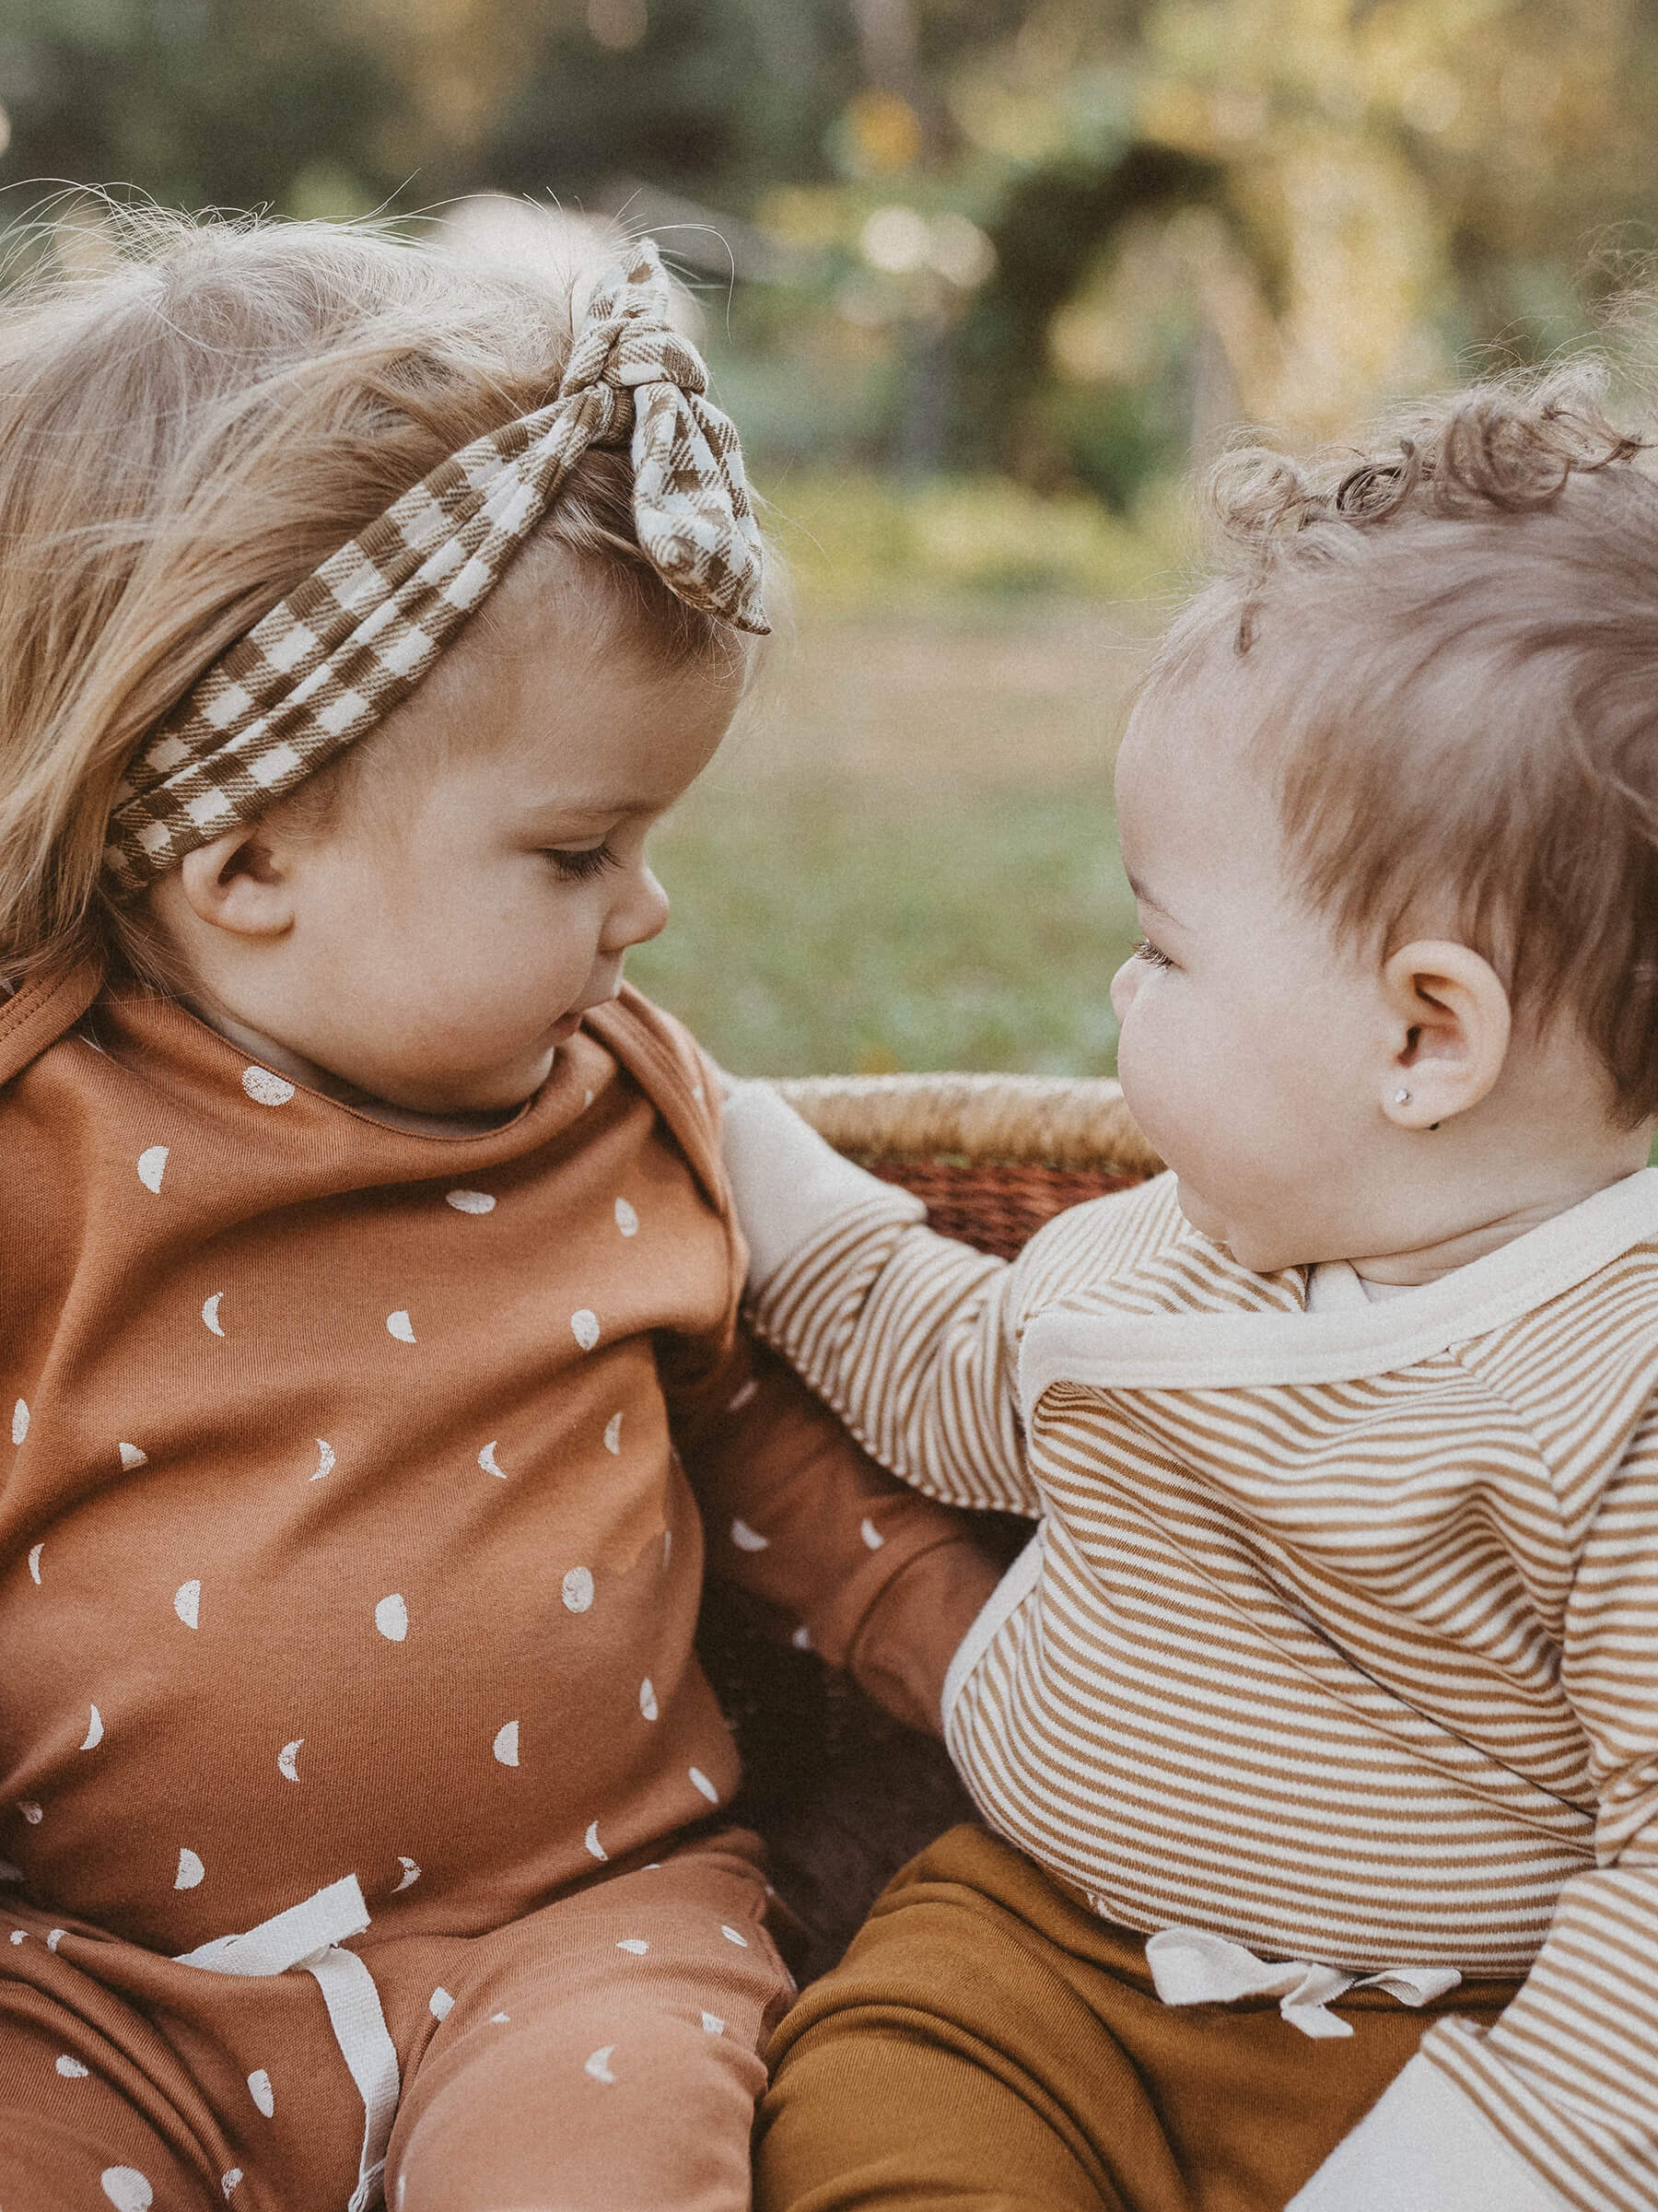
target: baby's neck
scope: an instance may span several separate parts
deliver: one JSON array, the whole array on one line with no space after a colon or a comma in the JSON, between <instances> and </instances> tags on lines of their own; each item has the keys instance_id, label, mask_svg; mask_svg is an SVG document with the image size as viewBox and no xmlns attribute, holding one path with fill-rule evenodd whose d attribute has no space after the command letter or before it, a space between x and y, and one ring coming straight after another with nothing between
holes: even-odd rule
<instances>
[{"instance_id":1,"label":"baby's neck","mask_svg":"<svg viewBox=\"0 0 1658 2212\"><path fill-rule=\"evenodd\" d=\"M296 1083L333 1099L382 1126L419 1135L455 1137L474 1136L506 1125L523 1109L519 1106L475 1115L446 1116L425 1113L379 1098L350 1083L216 1006L189 999L183 1001L201 1021L240 1049Z\"/></svg>"},{"instance_id":2,"label":"baby's neck","mask_svg":"<svg viewBox=\"0 0 1658 2212\"><path fill-rule=\"evenodd\" d=\"M1648 1139L1641 1133L1612 1157L1601 1162L1574 1162L1530 1190L1521 1202L1459 1224L1414 1246L1351 1258L1349 1263L1362 1282L1384 1292L1424 1285L1488 1256L1645 1166Z\"/></svg>"}]
</instances>

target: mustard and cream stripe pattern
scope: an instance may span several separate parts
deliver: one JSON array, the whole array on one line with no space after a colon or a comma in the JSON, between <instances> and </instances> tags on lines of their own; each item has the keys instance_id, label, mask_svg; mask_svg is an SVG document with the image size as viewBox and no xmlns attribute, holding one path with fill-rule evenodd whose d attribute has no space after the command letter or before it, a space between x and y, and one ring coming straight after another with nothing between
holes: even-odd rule
<instances>
[{"instance_id":1,"label":"mustard and cream stripe pattern","mask_svg":"<svg viewBox=\"0 0 1658 2212\"><path fill-rule=\"evenodd\" d=\"M1530 1976L1520 1997L1489 2034L1453 2019L1430 2034L1423 2054L1569 2206L1649 2212L1658 2194L1658 1176L1648 1170L1439 1283L1373 1306L1349 1268L1255 1277L1184 1223L1170 1177L1061 1216L1009 1268L931 1235L911 1199L873 1185L788 1257L761 1290L759 1326L890 1468L935 1498L1030 1515L1039 1528L956 1660L947 1722L952 1752L987 1821L1115 1920L1142 1930L1197 1925L1262 1953L1367 1972L1405 1964Z\"/></svg>"}]
</instances>

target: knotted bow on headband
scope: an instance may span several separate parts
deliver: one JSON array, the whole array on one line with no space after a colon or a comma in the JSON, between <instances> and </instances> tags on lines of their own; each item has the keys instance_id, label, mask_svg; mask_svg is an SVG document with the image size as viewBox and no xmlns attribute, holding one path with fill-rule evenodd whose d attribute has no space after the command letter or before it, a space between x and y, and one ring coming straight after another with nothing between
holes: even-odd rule
<instances>
[{"instance_id":1,"label":"knotted bow on headband","mask_svg":"<svg viewBox=\"0 0 1658 2212\"><path fill-rule=\"evenodd\" d=\"M678 598L743 630L763 634L762 550L733 425L706 399L706 371L694 346L669 326L669 286L654 244L646 240L599 281L554 401L455 453L324 562L215 664L130 764L111 816L103 865L117 895L129 897L236 823L251 821L375 725L414 689L537 528L587 448L632 442L635 527L648 559Z\"/></svg>"}]
</instances>

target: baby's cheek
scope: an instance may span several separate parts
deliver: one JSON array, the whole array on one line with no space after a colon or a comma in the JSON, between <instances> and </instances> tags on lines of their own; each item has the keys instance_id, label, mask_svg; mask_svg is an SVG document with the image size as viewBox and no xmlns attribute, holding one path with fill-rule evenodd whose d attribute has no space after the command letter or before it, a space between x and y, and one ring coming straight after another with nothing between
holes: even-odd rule
<instances>
[{"instance_id":1,"label":"baby's cheek","mask_svg":"<svg viewBox=\"0 0 1658 2212\"><path fill-rule=\"evenodd\" d=\"M1165 1161L1182 1150L1177 1132L1183 1120L1179 1085L1172 1083L1153 1041L1137 1023L1124 1025L1119 1040L1117 1074L1127 1107L1148 1141Z\"/></svg>"},{"instance_id":2,"label":"baby's cheek","mask_svg":"<svg viewBox=\"0 0 1658 2212\"><path fill-rule=\"evenodd\" d=\"M1120 1025L1125 1022L1137 993L1138 979L1137 972L1141 963L1132 956L1115 970L1109 986L1109 1000Z\"/></svg>"}]
</instances>

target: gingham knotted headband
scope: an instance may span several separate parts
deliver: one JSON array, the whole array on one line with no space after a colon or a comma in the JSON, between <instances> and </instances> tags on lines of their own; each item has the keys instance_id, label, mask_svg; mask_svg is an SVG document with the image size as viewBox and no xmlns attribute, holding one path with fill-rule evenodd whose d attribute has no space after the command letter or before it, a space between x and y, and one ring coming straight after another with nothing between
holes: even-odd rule
<instances>
[{"instance_id":1,"label":"gingham knotted headband","mask_svg":"<svg viewBox=\"0 0 1658 2212\"><path fill-rule=\"evenodd\" d=\"M648 561L680 600L744 630L763 634L762 548L733 425L706 400L706 371L695 347L669 325L669 285L653 242L645 240L599 281L554 401L454 453L300 583L212 667L131 762L111 814L103 868L118 897L129 897L237 823L251 821L368 731L414 689L541 522L588 447L631 442L636 531Z\"/></svg>"}]
</instances>

